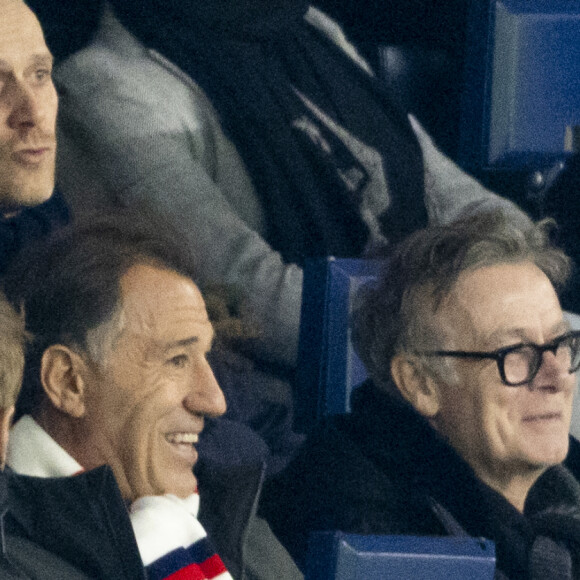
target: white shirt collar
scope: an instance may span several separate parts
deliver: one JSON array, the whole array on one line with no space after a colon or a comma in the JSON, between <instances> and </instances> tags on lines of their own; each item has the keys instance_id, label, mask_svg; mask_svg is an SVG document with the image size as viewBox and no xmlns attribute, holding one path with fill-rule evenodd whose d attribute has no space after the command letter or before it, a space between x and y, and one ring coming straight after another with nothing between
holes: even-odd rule
<instances>
[{"instance_id":1,"label":"white shirt collar","mask_svg":"<svg viewBox=\"0 0 580 580\"><path fill-rule=\"evenodd\" d=\"M65 477L77 474L83 470L82 466L74 459L28 415L23 415L10 430L7 457L7 465L17 473L30 476L43 477Z\"/></svg>"}]
</instances>

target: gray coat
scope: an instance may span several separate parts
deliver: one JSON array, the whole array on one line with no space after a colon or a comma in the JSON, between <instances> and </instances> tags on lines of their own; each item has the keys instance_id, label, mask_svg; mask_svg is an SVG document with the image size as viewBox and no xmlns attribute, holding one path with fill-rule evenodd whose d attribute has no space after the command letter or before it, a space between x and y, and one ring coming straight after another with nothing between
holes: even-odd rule
<instances>
[{"instance_id":1,"label":"gray coat","mask_svg":"<svg viewBox=\"0 0 580 580\"><path fill-rule=\"evenodd\" d=\"M264 212L251 180L237 151L221 129L217 114L205 94L193 80L157 53L144 47L107 10L95 39L87 48L75 54L57 68L55 79L61 90L58 174L58 181L74 212L118 203L151 206L169 218L183 234L183 243L190 245L198 259L199 281L237 285L248 297L250 311L264 333L255 354L268 360L293 366L296 361L303 271L296 265L284 263L279 254L267 244ZM502 204L522 218L522 214L510 203L485 189L441 153L416 121L410 119L423 151L425 171L425 200L430 221L436 223L449 222L468 208ZM381 176L365 193L360 212L369 228L372 243L384 241L378 227L378 217L388 205L388 185ZM362 66L367 67L335 23L319 11L311 8L306 17L309 24L319 28ZM355 142L353 151L371 172L382 174L381 161L374 150ZM353 146L352 139L339 126L328 125L339 138Z\"/></svg>"}]
</instances>

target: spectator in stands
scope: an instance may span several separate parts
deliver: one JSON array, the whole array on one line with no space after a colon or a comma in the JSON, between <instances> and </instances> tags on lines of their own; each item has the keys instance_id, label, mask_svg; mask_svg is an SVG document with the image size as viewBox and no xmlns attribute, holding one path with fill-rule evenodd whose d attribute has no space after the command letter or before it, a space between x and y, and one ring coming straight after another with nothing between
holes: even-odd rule
<instances>
[{"instance_id":1,"label":"spectator in stands","mask_svg":"<svg viewBox=\"0 0 580 580\"><path fill-rule=\"evenodd\" d=\"M36 336L29 356L18 412L23 414L12 429L7 464L18 473L43 477L66 477L107 464L112 468L123 497L130 506L131 520L148 578L163 578L178 570L187 577L204 578L300 578L299 571L263 521L254 516L263 472L263 459L255 454L253 440L246 440L246 454L237 458L238 464L225 470L207 461L199 465L197 481L192 469L197 460L197 442L205 423L225 412L225 400L206 359L214 334L201 293L190 277L194 269L189 254L161 222L129 211L77 222L26 251L6 279L11 299L26 303L28 329ZM204 530L213 535L219 556L215 554Z\"/></svg>"},{"instance_id":2,"label":"spectator in stands","mask_svg":"<svg viewBox=\"0 0 580 580\"><path fill-rule=\"evenodd\" d=\"M258 322L263 335L249 346L253 357L289 367L296 364L303 263L308 258L330 255L356 257L395 241L427 223L445 223L475 208L510 204L487 191L441 154L416 121L405 116L334 22L303 0L201 1L111 0L92 44L59 65L55 78L62 89L59 142L59 182L74 211L102 205L146 205L169 218L180 231L182 242L200 256L198 281L237 285L247 296L247 316Z\"/></svg>"},{"instance_id":3,"label":"spectator in stands","mask_svg":"<svg viewBox=\"0 0 580 580\"><path fill-rule=\"evenodd\" d=\"M48 580L80 580L98 577L103 577L127 580L145 578L129 520L114 480L107 467L65 483L61 480L48 481L22 477L0 469L0 527L1 531L0 576L3 580L41 579ZM0 448L3 468L8 440L8 431L16 399L22 383L25 339L24 318L13 310L4 297L0 295ZM118 513L97 531L94 519L87 518L87 505L94 505L93 512ZM101 568L93 567L94 555L98 550ZM88 537L94 542L87 546ZM67 510L62 509L66 501Z\"/></svg>"},{"instance_id":4,"label":"spectator in stands","mask_svg":"<svg viewBox=\"0 0 580 580\"><path fill-rule=\"evenodd\" d=\"M52 79L52 56L47 48L41 28L35 16L21 0L0 0L0 119L0 275L4 272L9 262L18 250L29 240L42 236L53 226L65 222L68 218L68 212L60 195L53 197L56 150L55 138L57 110L57 95Z\"/></svg>"},{"instance_id":5,"label":"spectator in stands","mask_svg":"<svg viewBox=\"0 0 580 580\"><path fill-rule=\"evenodd\" d=\"M364 290L354 314L354 341L372 379L353 393L352 414L331 419L307 443L290 467L268 491L264 507L274 530L294 555L304 561L307 533L319 529L336 529L358 533L429 535L465 535L488 538L496 542L498 578L577 579L580 569L580 487L576 478L562 464L569 450L569 430L576 371L580 365L580 332L570 332L556 293L569 275L569 259L548 241L548 223L542 222L520 230L497 210L444 226L421 229L397 247L377 284Z\"/></svg>"},{"instance_id":6,"label":"spectator in stands","mask_svg":"<svg viewBox=\"0 0 580 580\"><path fill-rule=\"evenodd\" d=\"M68 220L68 213L61 197L53 196L55 160L55 129L57 110L57 95L51 78L52 57L45 43L42 30L35 16L22 0L0 0L0 154L0 275L19 249L31 240L43 236L53 227ZM107 470L103 469L67 484L57 481L41 482L0 471L0 500L2 551L0 558L0 577L5 578L79 579L94 577L90 553L97 545L102 565L100 569L107 578L145 578L128 517L117 517L116 530L104 525L97 534L86 519L86 505L90 502L103 513L124 508L114 480ZM7 442L7 435L15 400L21 385L24 362L24 320L9 307L2 295L0 302L0 449L3 465ZM73 514L80 517L86 538L92 533L96 545L82 547L75 536L79 529ZM68 499L70 511L63 516L62 502ZM96 481L108 499L92 490Z\"/></svg>"}]
</instances>

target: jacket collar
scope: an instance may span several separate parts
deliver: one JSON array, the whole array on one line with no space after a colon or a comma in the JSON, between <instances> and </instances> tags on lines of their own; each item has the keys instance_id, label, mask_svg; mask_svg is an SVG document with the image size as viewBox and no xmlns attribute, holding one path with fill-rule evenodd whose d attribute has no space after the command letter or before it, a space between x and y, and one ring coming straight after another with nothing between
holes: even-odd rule
<instances>
[{"instance_id":1,"label":"jacket collar","mask_svg":"<svg viewBox=\"0 0 580 580\"><path fill-rule=\"evenodd\" d=\"M4 519L7 532L27 539L67 561L92 577L115 579L145 579L144 571L126 508L115 481L114 475L109 467L104 466L74 477L48 478L31 477L10 473L5 476L8 487L8 511Z\"/></svg>"},{"instance_id":2,"label":"jacket collar","mask_svg":"<svg viewBox=\"0 0 580 580\"><path fill-rule=\"evenodd\" d=\"M234 578L242 578L244 566L244 542L250 522L255 516L266 469L265 461L242 465L218 466L210 462L201 461L196 468L196 473L201 501L200 504L199 519L215 545L226 566Z\"/></svg>"},{"instance_id":3,"label":"jacket collar","mask_svg":"<svg viewBox=\"0 0 580 580\"><path fill-rule=\"evenodd\" d=\"M370 381L361 387L352 403L355 432L364 451L386 471L396 473L403 483L445 506L470 535L494 537L498 521L502 521L526 535L531 532L526 520L505 498L482 482L471 468L435 429L407 403L397 401L379 391Z\"/></svg>"},{"instance_id":4,"label":"jacket collar","mask_svg":"<svg viewBox=\"0 0 580 580\"><path fill-rule=\"evenodd\" d=\"M7 464L16 472L20 474L38 477L66 477L78 474L83 471L83 467L70 455L28 415L23 415L11 429L7 457Z\"/></svg>"}]
</instances>

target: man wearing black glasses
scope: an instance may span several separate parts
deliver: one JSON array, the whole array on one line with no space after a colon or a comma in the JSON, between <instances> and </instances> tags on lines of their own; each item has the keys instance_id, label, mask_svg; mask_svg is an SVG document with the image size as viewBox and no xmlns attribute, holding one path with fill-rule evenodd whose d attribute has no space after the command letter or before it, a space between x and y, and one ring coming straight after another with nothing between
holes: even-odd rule
<instances>
[{"instance_id":1,"label":"man wearing black glasses","mask_svg":"<svg viewBox=\"0 0 580 580\"><path fill-rule=\"evenodd\" d=\"M569 430L577 370L580 365L580 333L571 331L562 311L557 294L569 277L570 260L549 241L550 222L540 222L523 231L516 229L502 213L493 212L442 227L430 227L413 234L394 250L377 285L365 288L355 309L353 334L357 348L372 379L354 392L351 415L331 419L309 442L273 487L264 507L275 530L295 556L303 558L307 533L320 528L362 533L429 535L467 535L492 539L496 544L497 578L574 579L580 574L580 485L564 464L570 445Z\"/></svg>"}]
</instances>

